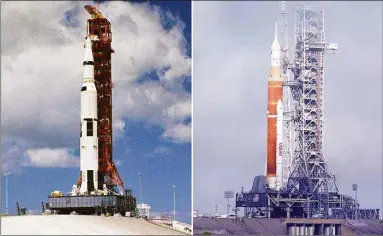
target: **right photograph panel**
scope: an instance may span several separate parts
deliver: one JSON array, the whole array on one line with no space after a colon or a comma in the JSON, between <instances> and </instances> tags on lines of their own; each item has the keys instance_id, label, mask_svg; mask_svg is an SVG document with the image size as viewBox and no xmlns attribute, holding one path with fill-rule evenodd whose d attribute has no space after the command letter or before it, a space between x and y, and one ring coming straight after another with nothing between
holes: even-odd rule
<instances>
[{"instance_id":1,"label":"right photograph panel","mask_svg":"<svg viewBox=\"0 0 383 236\"><path fill-rule=\"evenodd\" d=\"M382 207L382 40L382 2L294 2L288 1L250 2L195 2L192 7L193 14L193 235L223 234L228 235L310 235L383 234Z\"/></svg>"}]
</instances>

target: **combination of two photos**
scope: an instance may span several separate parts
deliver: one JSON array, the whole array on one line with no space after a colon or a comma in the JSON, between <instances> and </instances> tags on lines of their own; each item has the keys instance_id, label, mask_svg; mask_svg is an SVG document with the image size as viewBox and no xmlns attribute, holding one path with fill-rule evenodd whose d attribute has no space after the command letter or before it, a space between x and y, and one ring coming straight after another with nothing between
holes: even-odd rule
<instances>
[{"instance_id":1,"label":"combination of two photos","mask_svg":"<svg viewBox=\"0 0 383 236\"><path fill-rule=\"evenodd\" d=\"M1 1L1 235L374 235L383 234L382 115L382 8L382 2L352 1L133 1Z\"/></svg>"}]
</instances>

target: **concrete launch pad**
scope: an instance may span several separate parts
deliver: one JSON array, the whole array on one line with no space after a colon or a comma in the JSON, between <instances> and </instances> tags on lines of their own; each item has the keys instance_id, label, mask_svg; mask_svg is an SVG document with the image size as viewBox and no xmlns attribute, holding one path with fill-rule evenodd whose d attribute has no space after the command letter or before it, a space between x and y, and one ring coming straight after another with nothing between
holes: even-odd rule
<instances>
[{"instance_id":1,"label":"concrete launch pad","mask_svg":"<svg viewBox=\"0 0 383 236\"><path fill-rule=\"evenodd\" d=\"M30 216L13 216L1 217L1 235L180 235L180 233L148 222L142 219L138 219L125 217L108 217L98 216L76 215L32 215Z\"/></svg>"}]
</instances>

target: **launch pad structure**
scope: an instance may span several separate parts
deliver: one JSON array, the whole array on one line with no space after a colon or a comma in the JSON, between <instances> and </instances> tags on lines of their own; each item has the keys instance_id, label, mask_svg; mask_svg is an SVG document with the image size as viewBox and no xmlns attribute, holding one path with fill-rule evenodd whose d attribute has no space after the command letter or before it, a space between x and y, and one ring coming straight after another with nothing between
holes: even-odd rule
<instances>
[{"instance_id":1,"label":"launch pad structure","mask_svg":"<svg viewBox=\"0 0 383 236\"><path fill-rule=\"evenodd\" d=\"M111 46L112 38L111 24L101 13L96 7L86 4L85 8L92 18L87 20L86 37L91 39L91 46L93 57L93 61L89 62L84 61L84 65L94 65L94 81L97 92L97 130L98 146L93 146L98 149L98 171L96 177L92 175L93 171L87 171L86 175L91 177L84 178L85 172L82 172L73 188L71 195L64 196L64 194L51 194L49 198L48 207L52 210L59 214L68 214L74 211L80 214L99 214L107 212L111 214L118 213L125 216L125 213L135 211L136 207L136 198L132 195L131 190L125 188L123 181L113 161L112 120L112 94L111 55L114 51ZM83 184L93 185L88 184L93 181L97 185L88 189L87 193L80 193L76 190ZM83 87L81 92L87 89ZM88 136L88 134L84 134L81 136ZM88 183L81 183L85 180ZM85 131L89 131L89 126ZM82 158L80 152L80 159Z\"/></svg>"},{"instance_id":2,"label":"launch pad structure","mask_svg":"<svg viewBox=\"0 0 383 236\"><path fill-rule=\"evenodd\" d=\"M295 35L294 58L291 64L288 56L287 25L287 12L285 1L279 1L278 34L281 47L281 68L283 80L283 138L282 171L281 171L283 187L279 189L269 185L265 176L256 176L252 189L248 192L242 191L236 194L236 208L244 208L244 214L246 218L296 218L379 219L379 209L360 209L358 201L349 196L339 193L335 177L330 171L323 150L324 116L323 112L324 96L324 57L326 52L337 52L339 46L334 43L327 43L325 39L324 20L324 11L310 6L303 6L296 9L295 16ZM293 72L290 80L289 71Z\"/></svg>"},{"instance_id":3,"label":"launch pad structure","mask_svg":"<svg viewBox=\"0 0 383 236\"><path fill-rule=\"evenodd\" d=\"M111 55L114 51L111 46L112 39L111 24L97 9L88 5L84 8L91 14L92 18L87 20L87 34L91 37L96 37L99 39L93 41L92 48L94 59L94 73L97 91L98 115L99 122L97 131L99 140L98 154L99 160L98 188L101 189L104 183L110 189L117 187L120 194L122 194L124 189L124 184L113 162L112 133L112 89L111 66ZM80 177L77 184L81 184L81 178Z\"/></svg>"}]
</instances>

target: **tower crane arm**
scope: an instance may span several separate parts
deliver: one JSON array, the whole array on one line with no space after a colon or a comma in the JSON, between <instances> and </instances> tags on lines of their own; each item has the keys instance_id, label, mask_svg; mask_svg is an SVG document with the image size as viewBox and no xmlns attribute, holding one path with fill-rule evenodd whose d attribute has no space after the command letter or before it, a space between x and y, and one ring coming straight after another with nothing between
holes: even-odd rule
<instances>
[{"instance_id":1,"label":"tower crane arm","mask_svg":"<svg viewBox=\"0 0 383 236\"><path fill-rule=\"evenodd\" d=\"M105 18L99 10L95 7L91 5L85 5L84 8L86 9L93 19Z\"/></svg>"}]
</instances>

